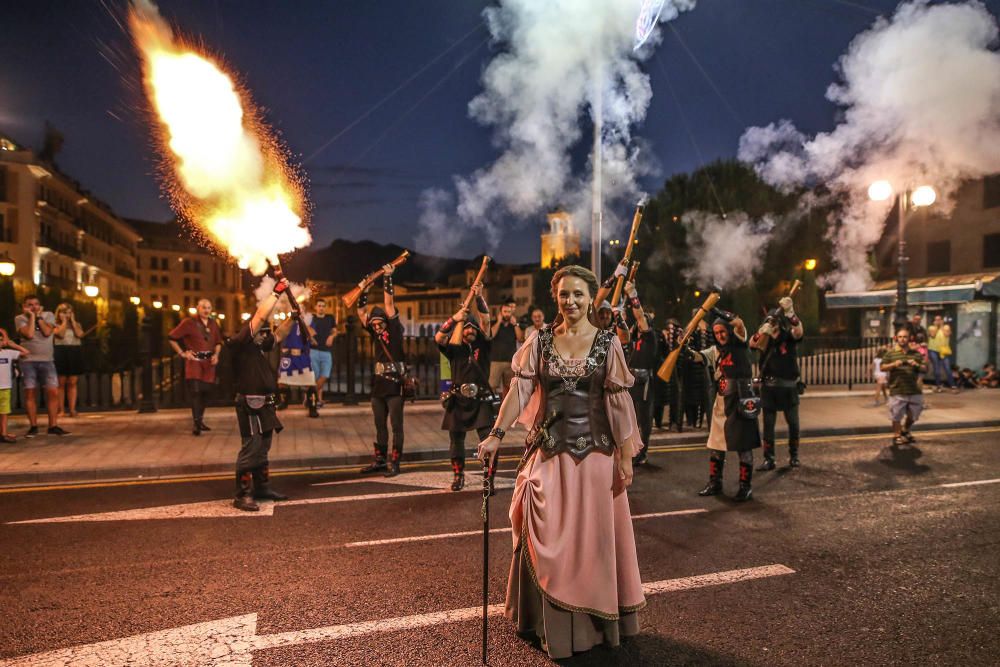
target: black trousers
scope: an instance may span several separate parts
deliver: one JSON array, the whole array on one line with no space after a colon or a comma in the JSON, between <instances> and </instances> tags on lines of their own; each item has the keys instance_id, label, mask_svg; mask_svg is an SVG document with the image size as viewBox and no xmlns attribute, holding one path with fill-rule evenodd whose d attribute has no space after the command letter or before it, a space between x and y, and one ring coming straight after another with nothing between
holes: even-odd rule
<instances>
[{"instance_id":1,"label":"black trousers","mask_svg":"<svg viewBox=\"0 0 1000 667\"><path fill-rule=\"evenodd\" d=\"M789 441L795 443L799 441L800 434L799 407L797 404L789 407L783 411L788 427L789 435ZM763 411L763 437L764 441L773 447L775 443L775 430L778 410L765 410Z\"/></svg>"},{"instance_id":2,"label":"black trousers","mask_svg":"<svg viewBox=\"0 0 1000 667\"><path fill-rule=\"evenodd\" d=\"M403 398L399 395L391 396L372 396L371 403L376 430L376 440L375 444L377 456L387 459L389 438L389 424L392 429L392 460L398 460L402 453L404 441L403 424Z\"/></svg>"},{"instance_id":3,"label":"black trousers","mask_svg":"<svg viewBox=\"0 0 1000 667\"><path fill-rule=\"evenodd\" d=\"M648 449L652 427L654 404L655 400L654 393L654 387L650 380L641 380L637 377L635 383L629 390L633 402L639 428L642 445L642 453Z\"/></svg>"},{"instance_id":4,"label":"black trousers","mask_svg":"<svg viewBox=\"0 0 1000 667\"><path fill-rule=\"evenodd\" d=\"M753 449L740 451L738 453L739 459L741 463L749 465L753 463ZM711 450L711 454L710 458L717 461L725 461L727 452L719 450Z\"/></svg>"},{"instance_id":5,"label":"black trousers","mask_svg":"<svg viewBox=\"0 0 1000 667\"><path fill-rule=\"evenodd\" d=\"M450 457L456 472L464 471L466 455L465 444L467 431L449 431L450 443ZM475 429L480 442L488 436L492 429L488 426Z\"/></svg>"},{"instance_id":6,"label":"black trousers","mask_svg":"<svg viewBox=\"0 0 1000 667\"><path fill-rule=\"evenodd\" d=\"M205 410L205 403L207 394L211 391L213 385L204 381L195 379L189 379L185 381L191 401L191 408L193 420L198 422L202 421Z\"/></svg>"}]
</instances>

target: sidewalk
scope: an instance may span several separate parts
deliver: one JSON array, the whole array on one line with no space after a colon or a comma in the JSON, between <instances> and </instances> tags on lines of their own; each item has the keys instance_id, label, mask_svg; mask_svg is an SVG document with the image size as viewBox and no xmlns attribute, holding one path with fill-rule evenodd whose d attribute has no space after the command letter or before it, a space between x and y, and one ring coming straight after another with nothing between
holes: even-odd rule
<instances>
[{"instance_id":1,"label":"sidewalk","mask_svg":"<svg viewBox=\"0 0 1000 667\"><path fill-rule=\"evenodd\" d=\"M212 430L195 438L190 431L190 413L183 410L167 410L152 414L114 412L83 415L60 422L73 435L62 437L42 435L30 440L19 437L27 429L24 417L12 418L11 432L19 436L16 444L0 444L0 485L130 479L231 472L240 444L238 430L232 409L209 409L205 419ZM367 404L356 406L325 406L319 419L308 419L304 409L297 406L279 414L286 428L275 439L271 454L272 469L279 470L320 468L366 462L371 458L374 429ZM886 406L872 407L872 394L867 389L850 392L845 389L808 390L799 409L804 437L888 432L889 425ZM926 394L927 408L915 431L935 429L1000 425L1000 390L979 389L958 394ZM437 401L406 405L405 419L406 437L404 460L447 459L448 435L440 429L442 410ZM695 430L680 434L653 429L653 445L704 443L707 433ZM511 451L521 451L524 432L519 428L508 435ZM475 448L475 433L467 438L467 448ZM779 414L779 443L783 436L784 422Z\"/></svg>"}]
</instances>

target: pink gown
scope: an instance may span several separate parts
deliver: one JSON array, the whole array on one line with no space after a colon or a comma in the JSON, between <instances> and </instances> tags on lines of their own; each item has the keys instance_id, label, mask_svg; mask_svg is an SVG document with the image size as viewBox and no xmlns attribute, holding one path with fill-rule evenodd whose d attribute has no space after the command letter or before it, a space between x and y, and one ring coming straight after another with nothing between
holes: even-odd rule
<instances>
[{"instance_id":1,"label":"pink gown","mask_svg":"<svg viewBox=\"0 0 1000 667\"><path fill-rule=\"evenodd\" d=\"M509 514L512 526L514 551L507 590L506 616L514 621L519 633L537 636L553 659L565 658L601 643L617 647L621 637L639 634L637 611L645 606L627 494L624 490L615 496L612 490L619 448L613 457L594 450L578 462L568 451L547 458L536 450L518 474ZM615 336L605 360L604 402L615 444L630 443L633 452L642 447L631 397L624 389L634 384L618 340ZM533 333L512 360L521 401L519 421L531 429L542 406L542 393L538 386L540 370L538 336ZM582 374L585 359L560 361L569 374ZM543 367L553 373L552 364Z\"/></svg>"}]
</instances>

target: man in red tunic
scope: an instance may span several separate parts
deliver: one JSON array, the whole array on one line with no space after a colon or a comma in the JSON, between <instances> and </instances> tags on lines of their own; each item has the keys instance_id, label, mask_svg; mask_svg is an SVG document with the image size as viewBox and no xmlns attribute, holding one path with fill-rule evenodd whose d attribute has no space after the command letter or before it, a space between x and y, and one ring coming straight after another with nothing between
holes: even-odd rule
<instances>
[{"instance_id":1,"label":"man in red tunic","mask_svg":"<svg viewBox=\"0 0 1000 667\"><path fill-rule=\"evenodd\" d=\"M193 421L193 435L200 435L201 431L210 430L203 420L205 405L205 395L210 391L216 380L216 367L218 363L222 342L221 332L217 323L211 316L213 306L209 299L202 299L198 301L196 314L185 319L169 333L169 343L177 355L185 358L185 379L190 396Z\"/></svg>"}]
</instances>

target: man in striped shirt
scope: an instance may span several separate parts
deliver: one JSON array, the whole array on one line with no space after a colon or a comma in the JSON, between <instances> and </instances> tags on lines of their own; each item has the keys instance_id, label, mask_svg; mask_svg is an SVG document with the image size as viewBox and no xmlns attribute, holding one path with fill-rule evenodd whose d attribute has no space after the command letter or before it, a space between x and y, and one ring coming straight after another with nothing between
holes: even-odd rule
<instances>
[{"instance_id":1,"label":"man in striped shirt","mask_svg":"<svg viewBox=\"0 0 1000 667\"><path fill-rule=\"evenodd\" d=\"M924 407L923 394L918 382L919 375L927 370L926 361L921 353L910 348L910 332L904 327L896 331L894 348L886 353L882 360L881 369L888 373L889 393L889 409L893 427L893 446L910 444L916 441L910 432L910 428L918 419Z\"/></svg>"}]
</instances>

